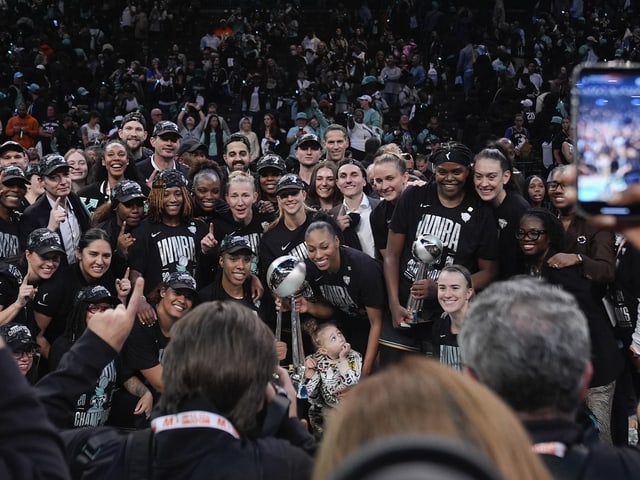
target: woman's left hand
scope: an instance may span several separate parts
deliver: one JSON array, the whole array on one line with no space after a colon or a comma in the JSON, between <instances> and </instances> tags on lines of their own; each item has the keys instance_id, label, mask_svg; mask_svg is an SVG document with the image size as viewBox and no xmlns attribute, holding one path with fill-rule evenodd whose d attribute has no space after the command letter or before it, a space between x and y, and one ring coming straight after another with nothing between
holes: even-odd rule
<instances>
[{"instance_id":1,"label":"woman's left hand","mask_svg":"<svg viewBox=\"0 0 640 480\"><path fill-rule=\"evenodd\" d=\"M547 265L552 268L556 269L560 269L576 265L580 263L577 255L572 253L557 253L550 257L547 261Z\"/></svg>"},{"instance_id":2,"label":"woman's left hand","mask_svg":"<svg viewBox=\"0 0 640 480\"><path fill-rule=\"evenodd\" d=\"M217 246L218 242L214 235L214 228L213 223L210 223L209 232L205 235L201 241L201 250L204 255L206 255Z\"/></svg>"},{"instance_id":3,"label":"woman's left hand","mask_svg":"<svg viewBox=\"0 0 640 480\"><path fill-rule=\"evenodd\" d=\"M423 279L419 280L416 280L413 284L410 291L412 296L417 300L422 300L430 298L435 298L437 295L437 288L436 284L433 280L429 279Z\"/></svg>"},{"instance_id":4,"label":"woman's left hand","mask_svg":"<svg viewBox=\"0 0 640 480\"><path fill-rule=\"evenodd\" d=\"M128 267L122 279L116 279L116 290L118 298L126 298L131 291L131 282L129 278L130 272L130 268Z\"/></svg>"}]
</instances>

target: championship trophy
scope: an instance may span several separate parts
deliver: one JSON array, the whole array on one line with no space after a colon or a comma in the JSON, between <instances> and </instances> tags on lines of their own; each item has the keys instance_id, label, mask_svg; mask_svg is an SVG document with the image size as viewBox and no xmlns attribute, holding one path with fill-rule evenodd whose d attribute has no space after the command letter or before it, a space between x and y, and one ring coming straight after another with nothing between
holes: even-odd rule
<instances>
[{"instance_id":1,"label":"championship trophy","mask_svg":"<svg viewBox=\"0 0 640 480\"><path fill-rule=\"evenodd\" d=\"M300 315L295 306L295 297L301 290L305 281L306 273L306 264L292 256L286 255L276 258L270 265L267 272L267 283L272 292L282 299L289 299L291 307L292 357L294 370L291 378L298 391L298 398L305 398L302 386L302 382L304 378L304 368L305 357L303 349ZM282 307L277 313L276 330L275 334L276 340L281 341L282 323Z\"/></svg>"},{"instance_id":2,"label":"championship trophy","mask_svg":"<svg viewBox=\"0 0 640 480\"><path fill-rule=\"evenodd\" d=\"M421 280L426 278L427 274L432 268L436 264L440 261L443 249L442 241L436 236L429 234L424 234L417 237L412 246L412 255L418 261L418 265L415 280ZM407 309L413 315L413 320L411 323L401 322L400 327L409 328L412 324L417 323L418 316L423 307L423 299L416 299L410 292Z\"/></svg>"}]
</instances>

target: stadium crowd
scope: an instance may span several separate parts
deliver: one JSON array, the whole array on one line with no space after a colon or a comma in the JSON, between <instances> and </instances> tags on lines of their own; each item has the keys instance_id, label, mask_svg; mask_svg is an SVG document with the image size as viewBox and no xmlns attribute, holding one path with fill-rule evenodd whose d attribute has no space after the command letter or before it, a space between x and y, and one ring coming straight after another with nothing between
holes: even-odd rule
<instances>
[{"instance_id":1,"label":"stadium crowd","mask_svg":"<svg viewBox=\"0 0 640 480\"><path fill-rule=\"evenodd\" d=\"M465 460L509 478L561 478L565 469L593 479L606 471L635 472L640 468L636 406L640 389L639 246L588 221L578 209L570 97L572 68L584 61L640 60L640 29L635 1L541 1L531 3L442 1L248 2L215 11L203 2L152 1L106 2L0 0L0 334L9 348L0 348L3 405L0 432L20 438L21 454L1 458L0 469L9 478L98 478L151 478L199 478L218 468L223 478L366 478L346 457L352 449L393 433L434 433L471 446L483 457ZM276 296L283 255L300 262L305 279L294 295ZM305 358L300 359L296 322L302 322ZM381 448L417 446L408 438Z\"/></svg>"}]
</instances>

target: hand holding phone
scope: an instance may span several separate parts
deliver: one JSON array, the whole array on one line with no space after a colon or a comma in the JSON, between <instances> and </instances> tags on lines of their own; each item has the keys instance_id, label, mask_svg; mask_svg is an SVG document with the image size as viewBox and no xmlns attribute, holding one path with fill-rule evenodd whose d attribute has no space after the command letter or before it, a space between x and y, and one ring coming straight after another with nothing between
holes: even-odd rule
<instances>
[{"instance_id":1,"label":"hand holding phone","mask_svg":"<svg viewBox=\"0 0 640 480\"><path fill-rule=\"evenodd\" d=\"M584 64L577 67L574 76L572 96L572 113L575 139L574 160L578 169L578 203L584 212L591 215L634 216L640 218L640 203L619 203L619 193L640 182L640 65L627 63L610 62L605 64Z\"/></svg>"}]
</instances>

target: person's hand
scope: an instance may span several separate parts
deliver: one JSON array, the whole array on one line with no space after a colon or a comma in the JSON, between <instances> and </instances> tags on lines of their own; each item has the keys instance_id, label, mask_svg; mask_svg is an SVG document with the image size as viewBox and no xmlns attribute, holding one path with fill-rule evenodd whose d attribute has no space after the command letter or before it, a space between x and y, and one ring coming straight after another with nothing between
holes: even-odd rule
<instances>
[{"instance_id":1,"label":"person's hand","mask_svg":"<svg viewBox=\"0 0 640 480\"><path fill-rule=\"evenodd\" d=\"M148 188L151 189L153 188L153 183L155 179L159 172L159 171L154 169L147 180L145 182Z\"/></svg>"},{"instance_id":2,"label":"person's hand","mask_svg":"<svg viewBox=\"0 0 640 480\"><path fill-rule=\"evenodd\" d=\"M414 180L412 180L407 182L407 187L411 186L420 187L424 186L428 183L426 181L418 179Z\"/></svg>"},{"instance_id":3,"label":"person's hand","mask_svg":"<svg viewBox=\"0 0 640 480\"><path fill-rule=\"evenodd\" d=\"M570 253L559 253L555 254L547 260L547 265L554 269L560 269L569 267L580 263L578 258L576 254Z\"/></svg>"},{"instance_id":4,"label":"person's hand","mask_svg":"<svg viewBox=\"0 0 640 480\"><path fill-rule=\"evenodd\" d=\"M202 252L205 256L212 251L216 247L218 243L214 235L214 227L212 222L210 222L209 229L208 233L203 237L200 243Z\"/></svg>"},{"instance_id":5,"label":"person's hand","mask_svg":"<svg viewBox=\"0 0 640 480\"><path fill-rule=\"evenodd\" d=\"M138 303L138 309L137 316L139 321L144 325L150 327L156 323L157 319L157 315L154 308L149 304L145 297L141 295L140 301Z\"/></svg>"},{"instance_id":6,"label":"person's hand","mask_svg":"<svg viewBox=\"0 0 640 480\"><path fill-rule=\"evenodd\" d=\"M103 312L96 313L87 322L87 328L92 331L117 351L120 351L132 328L138 310L143 297L144 283L144 279L141 277L136 280L133 290L132 298L127 306L119 305L114 309L110 309Z\"/></svg>"},{"instance_id":7,"label":"person's hand","mask_svg":"<svg viewBox=\"0 0 640 480\"><path fill-rule=\"evenodd\" d=\"M276 340L276 349L277 357L278 361L281 361L285 359L287 354L287 346L286 342Z\"/></svg>"},{"instance_id":8,"label":"person's hand","mask_svg":"<svg viewBox=\"0 0 640 480\"><path fill-rule=\"evenodd\" d=\"M37 292L37 288L27 283L27 279L28 275L25 275L21 284L19 290L16 302L19 307L24 307L28 302L34 298Z\"/></svg>"},{"instance_id":9,"label":"person's hand","mask_svg":"<svg viewBox=\"0 0 640 480\"><path fill-rule=\"evenodd\" d=\"M317 362L314 358L310 357L307 357L305 361L305 369L304 376L307 380L313 377L316 371L317 367Z\"/></svg>"},{"instance_id":10,"label":"person's hand","mask_svg":"<svg viewBox=\"0 0 640 480\"><path fill-rule=\"evenodd\" d=\"M140 415L144 413L146 418L149 419L152 411L153 405L153 396L151 392L147 391L138 401L134 410L134 415Z\"/></svg>"},{"instance_id":11,"label":"person's hand","mask_svg":"<svg viewBox=\"0 0 640 480\"><path fill-rule=\"evenodd\" d=\"M414 282L410 290L412 296L417 300L431 299L437 297L437 286L434 280L430 279L421 279Z\"/></svg>"},{"instance_id":12,"label":"person's hand","mask_svg":"<svg viewBox=\"0 0 640 480\"><path fill-rule=\"evenodd\" d=\"M252 300L254 303L260 300L264 293L264 288L260 280L257 276L252 274L251 277L251 281L250 285Z\"/></svg>"},{"instance_id":13,"label":"person's hand","mask_svg":"<svg viewBox=\"0 0 640 480\"><path fill-rule=\"evenodd\" d=\"M118 298L123 299L121 298L126 298L129 294L131 290L131 283L129 278L130 274L130 269L128 266L126 270L122 279L116 279L115 283L116 291Z\"/></svg>"},{"instance_id":14,"label":"person's hand","mask_svg":"<svg viewBox=\"0 0 640 480\"><path fill-rule=\"evenodd\" d=\"M339 353L339 360L343 361L347 359L349 354L351 350L351 346L349 343L345 342L342 347Z\"/></svg>"},{"instance_id":15,"label":"person's hand","mask_svg":"<svg viewBox=\"0 0 640 480\"><path fill-rule=\"evenodd\" d=\"M55 203L50 212L48 225L47 226L48 230L56 232L59 228L61 223L65 222L67 211L61 205L62 201L62 197L58 197Z\"/></svg>"},{"instance_id":16,"label":"person's hand","mask_svg":"<svg viewBox=\"0 0 640 480\"><path fill-rule=\"evenodd\" d=\"M413 323L414 319L413 315L405 308L398 304L396 305L390 306L392 317L392 321L394 328L404 328L408 327Z\"/></svg>"},{"instance_id":17,"label":"person's hand","mask_svg":"<svg viewBox=\"0 0 640 480\"><path fill-rule=\"evenodd\" d=\"M290 311L290 302L288 298L284 298L277 296L275 296L274 303L276 312L283 312Z\"/></svg>"},{"instance_id":18,"label":"person's hand","mask_svg":"<svg viewBox=\"0 0 640 480\"><path fill-rule=\"evenodd\" d=\"M123 221L117 240L117 249L120 254L123 258L127 258L128 254L128 249L135 243L136 239L130 233L126 233L126 221Z\"/></svg>"},{"instance_id":19,"label":"person's hand","mask_svg":"<svg viewBox=\"0 0 640 480\"><path fill-rule=\"evenodd\" d=\"M258 203L258 209L259 213L265 214L266 213L274 213L275 211L275 207L272 202L263 200Z\"/></svg>"},{"instance_id":20,"label":"person's hand","mask_svg":"<svg viewBox=\"0 0 640 480\"><path fill-rule=\"evenodd\" d=\"M340 209L336 218L336 222L341 230L343 231L348 227L351 225L351 218L346 214L344 204L343 204Z\"/></svg>"},{"instance_id":21,"label":"person's hand","mask_svg":"<svg viewBox=\"0 0 640 480\"><path fill-rule=\"evenodd\" d=\"M590 218L590 222L599 227L621 232L630 243L640 250L640 221L620 216L604 215L597 215ZM634 183L622 192L612 194L607 201L612 205L629 205L640 204L640 184Z\"/></svg>"},{"instance_id":22,"label":"person's hand","mask_svg":"<svg viewBox=\"0 0 640 480\"><path fill-rule=\"evenodd\" d=\"M290 401L289 412L289 417L297 417L297 393L287 371L282 366L278 366L275 372L278 378L277 382L285 390L287 397ZM268 404L272 401L276 394L274 386L269 382L267 386L266 395L266 400Z\"/></svg>"},{"instance_id":23,"label":"person's hand","mask_svg":"<svg viewBox=\"0 0 640 480\"><path fill-rule=\"evenodd\" d=\"M292 310L291 305L290 298L283 298L276 296L275 299L275 303L276 311L282 311L284 312ZM308 312L308 303L302 294L295 297L295 304L296 312L300 314Z\"/></svg>"}]
</instances>

